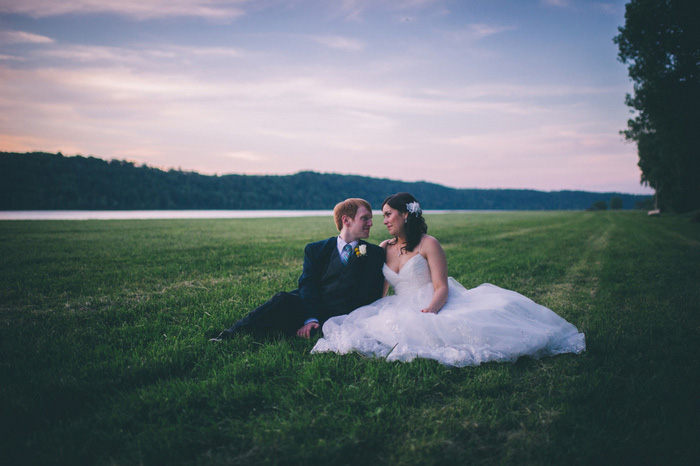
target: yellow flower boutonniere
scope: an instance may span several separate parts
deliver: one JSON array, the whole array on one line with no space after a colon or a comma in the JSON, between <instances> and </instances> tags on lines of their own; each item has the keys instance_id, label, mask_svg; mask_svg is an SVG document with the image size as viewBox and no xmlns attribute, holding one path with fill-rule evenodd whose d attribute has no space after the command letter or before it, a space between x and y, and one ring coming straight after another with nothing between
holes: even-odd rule
<instances>
[{"instance_id":1,"label":"yellow flower boutonniere","mask_svg":"<svg viewBox=\"0 0 700 466\"><path fill-rule=\"evenodd\" d=\"M367 245L363 244L359 244L361 245L356 246L354 250L356 256L359 257L365 256L367 253Z\"/></svg>"}]
</instances>

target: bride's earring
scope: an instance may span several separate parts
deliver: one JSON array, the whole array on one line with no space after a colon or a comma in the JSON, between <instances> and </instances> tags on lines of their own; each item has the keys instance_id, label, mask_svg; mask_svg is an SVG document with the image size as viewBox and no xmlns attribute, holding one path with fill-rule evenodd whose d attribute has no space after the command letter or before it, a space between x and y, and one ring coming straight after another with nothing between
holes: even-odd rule
<instances>
[{"instance_id":1,"label":"bride's earring","mask_svg":"<svg viewBox=\"0 0 700 466\"><path fill-rule=\"evenodd\" d=\"M404 222L406 225L407 221L407 217L404 218Z\"/></svg>"}]
</instances>

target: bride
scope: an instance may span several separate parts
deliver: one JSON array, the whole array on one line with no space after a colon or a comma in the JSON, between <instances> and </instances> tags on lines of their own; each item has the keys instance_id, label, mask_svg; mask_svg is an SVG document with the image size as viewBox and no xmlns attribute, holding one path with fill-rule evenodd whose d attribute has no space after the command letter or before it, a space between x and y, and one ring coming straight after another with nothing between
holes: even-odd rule
<instances>
[{"instance_id":1,"label":"bride","mask_svg":"<svg viewBox=\"0 0 700 466\"><path fill-rule=\"evenodd\" d=\"M536 358L563 353L579 353L585 350L585 337L574 326L550 310L513 291L506 290L490 284L483 284L473 289L467 289L447 275L446 256L438 241L427 233L427 228L419 203L409 193L398 193L387 198L382 205L383 221L393 238L380 243L386 252L386 261L382 269L385 278L384 297L349 314L331 318L322 326L323 338L319 339L311 352L336 352L342 354L355 351L367 356L383 357L390 361L410 361L417 357L433 359L450 366L471 366L490 361L514 361L525 354ZM396 294L386 296L390 284Z\"/></svg>"}]
</instances>

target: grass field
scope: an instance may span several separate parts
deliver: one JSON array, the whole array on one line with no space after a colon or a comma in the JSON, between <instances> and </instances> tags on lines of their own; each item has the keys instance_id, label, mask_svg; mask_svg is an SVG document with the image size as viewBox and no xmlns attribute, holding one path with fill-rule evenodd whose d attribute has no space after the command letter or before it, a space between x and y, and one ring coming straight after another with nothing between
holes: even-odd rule
<instances>
[{"instance_id":1,"label":"grass field","mask_svg":"<svg viewBox=\"0 0 700 466\"><path fill-rule=\"evenodd\" d=\"M180 220L0 222L0 464L556 464L694 464L700 454L700 225L680 216L649 217L639 212L517 212L428 215L429 232L441 240L448 258L449 274L469 288L488 282L523 293L560 314L586 334L586 353L454 369L424 359L405 364L365 358L359 355L309 354L314 341L275 339L263 342L248 336L214 344L207 340L277 291L294 289L301 267L303 245L335 234L331 219ZM371 242L388 237L377 216Z\"/></svg>"}]
</instances>

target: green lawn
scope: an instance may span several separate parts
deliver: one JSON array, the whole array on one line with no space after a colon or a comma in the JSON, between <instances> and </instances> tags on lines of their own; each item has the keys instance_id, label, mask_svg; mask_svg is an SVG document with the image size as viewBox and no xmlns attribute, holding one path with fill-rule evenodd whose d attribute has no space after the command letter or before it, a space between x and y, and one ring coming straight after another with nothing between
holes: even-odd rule
<instances>
[{"instance_id":1,"label":"green lawn","mask_svg":"<svg viewBox=\"0 0 700 466\"><path fill-rule=\"evenodd\" d=\"M207 340L277 291L295 289L305 244L335 234L333 221L325 218L232 220L0 221L0 464L555 464L692 464L700 454L700 225L680 216L649 217L639 212L514 212L428 215L429 232L440 240L447 254L450 275L469 288L486 281L519 292L556 311L586 334L586 353L454 369L423 359L405 365L353 355L309 354L313 341L276 339L264 342L247 336L216 344ZM388 236L378 216L371 240L377 243Z\"/></svg>"}]
</instances>

